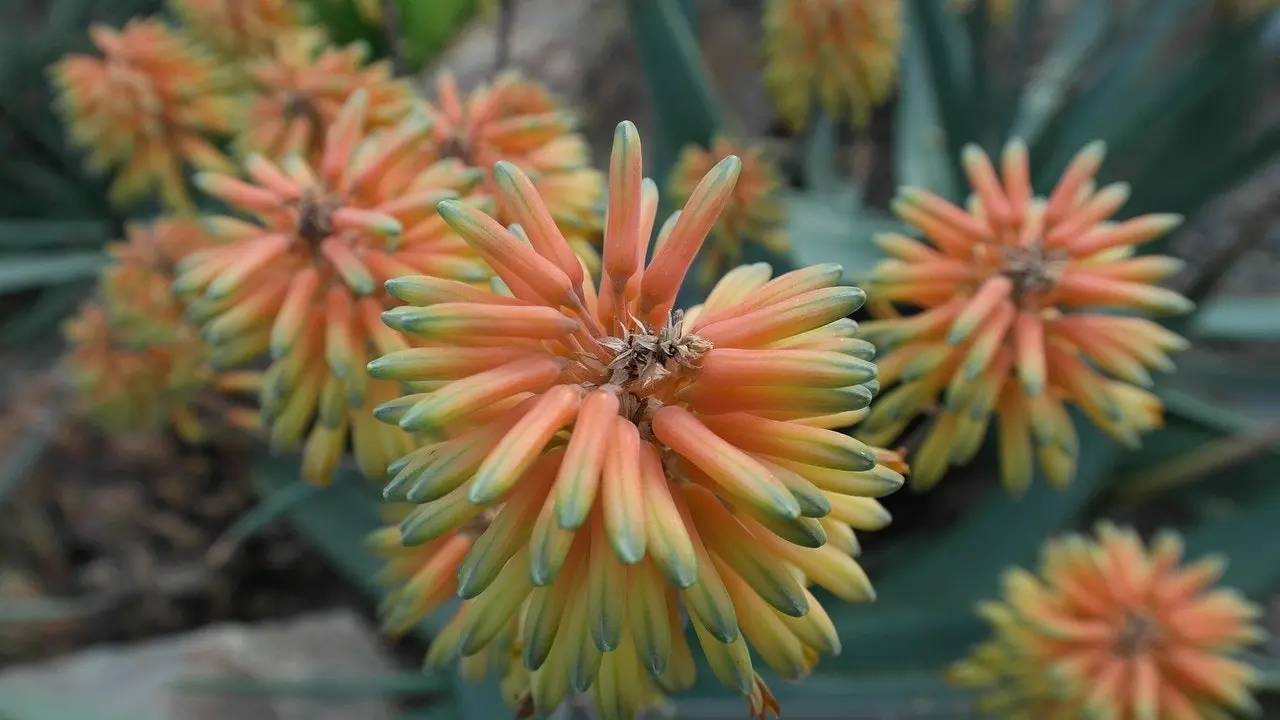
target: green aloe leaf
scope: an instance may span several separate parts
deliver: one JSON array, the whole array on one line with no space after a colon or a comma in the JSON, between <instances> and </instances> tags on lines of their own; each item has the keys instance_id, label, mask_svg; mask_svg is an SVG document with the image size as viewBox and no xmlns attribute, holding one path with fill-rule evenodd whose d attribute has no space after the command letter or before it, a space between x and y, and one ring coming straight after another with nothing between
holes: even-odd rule
<instances>
[{"instance_id":1,"label":"green aloe leaf","mask_svg":"<svg viewBox=\"0 0 1280 720\"><path fill-rule=\"evenodd\" d=\"M708 147L714 136L723 126L723 112L713 90L709 73L703 61L690 19L691 7L675 0L627 0L630 17L654 109L655 121L654 135L656 140L650 153L646 174L659 182L664 181L683 146L692 144Z\"/></svg>"},{"instance_id":2,"label":"green aloe leaf","mask_svg":"<svg viewBox=\"0 0 1280 720\"><path fill-rule=\"evenodd\" d=\"M974 717L974 696L970 692L951 687L938 676L929 674L874 674L850 676L820 672L799 683L772 682L769 687L779 699L786 718L840 718L844 720L877 720L887 718L898 720L953 719ZM708 696L694 695L676 697L675 719L680 720L735 720L743 716L742 700L735 698L725 698L723 692Z\"/></svg>"},{"instance_id":3,"label":"green aloe leaf","mask_svg":"<svg viewBox=\"0 0 1280 720\"><path fill-rule=\"evenodd\" d=\"M109 241L113 233L110 223L100 220L0 220L0 249L16 250L46 249L52 247L98 247Z\"/></svg>"},{"instance_id":4,"label":"green aloe leaf","mask_svg":"<svg viewBox=\"0 0 1280 720\"><path fill-rule=\"evenodd\" d=\"M1053 161L1045 164L1044 173L1051 178L1056 178L1075 152L1089 142L1104 135L1108 127L1112 127L1117 109L1131 107L1140 102L1144 94L1139 84L1145 73L1150 71L1152 61L1187 14L1202 4L1195 0L1144 0L1128 19L1134 30L1107 52L1099 53L1094 61L1107 69L1102 78L1071 105L1070 111L1064 119L1066 128Z\"/></svg>"},{"instance_id":5,"label":"green aloe leaf","mask_svg":"<svg viewBox=\"0 0 1280 720\"><path fill-rule=\"evenodd\" d=\"M1212 298L1200 308L1189 329L1189 334L1199 340L1235 341L1240 342L1270 342L1280 340L1280 299L1269 297L1250 298Z\"/></svg>"},{"instance_id":6,"label":"green aloe leaf","mask_svg":"<svg viewBox=\"0 0 1280 720\"><path fill-rule=\"evenodd\" d=\"M924 47L948 146L947 159L953 164L955 177L959 177L958 165L961 147L979 137L973 101L974 80L972 74L974 49L959 17L944 3L933 0L914 0L908 7L907 28L918 28Z\"/></svg>"},{"instance_id":7,"label":"green aloe leaf","mask_svg":"<svg viewBox=\"0 0 1280 720\"><path fill-rule=\"evenodd\" d=\"M1198 421L1223 433L1231 434L1244 432L1275 417L1280 404L1280 377L1269 363L1231 360L1203 351L1191 350L1176 358L1177 371L1161 381L1156 390L1170 412Z\"/></svg>"},{"instance_id":8,"label":"green aloe leaf","mask_svg":"<svg viewBox=\"0 0 1280 720\"><path fill-rule=\"evenodd\" d=\"M832 262L840 263L844 267L846 281L859 281L885 254L871 241L874 235L881 232L901 232L902 224L892 216L856 205L852 187L847 185L842 197L793 192L786 195L789 234L794 264L799 267Z\"/></svg>"},{"instance_id":9,"label":"green aloe leaf","mask_svg":"<svg viewBox=\"0 0 1280 720\"><path fill-rule=\"evenodd\" d=\"M1126 179L1133 183L1134 195L1119 217L1150 211L1179 212L1190 216L1218 192L1213 173L1204 172L1245 143L1240 140L1251 136L1248 124L1264 94L1265 75L1259 47L1260 25L1220 30L1203 48L1144 87L1144 91L1114 113L1101 137L1110 144L1108 166L1122 170ZM1168 238L1143 246L1142 252L1164 252Z\"/></svg>"},{"instance_id":10,"label":"green aloe leaf","mask_svg":"<svg viewBox=\"0 0 1280 720\"><path fill-rule=\"evenodd\" d=\"M955 166L949 158L950 149L938 102L939 94L922 31L914 22L907 26L901 60L899 105L896 112L894 129L895 145L894 159L897 184L925 188L954 201L962 200L958 187Z\"/></svg>"},{"instance_id":11,"label":"green aloe leaf","mask_svg":"<svg viewBox=\"0 0 1280 720\"><path fill-rule=\"evenodd\" d=\"M837 159L839 151L839 130L837 122L824 110L816 115L809 129L804 161L804 176L806 188L811 191L819 193L831 193L841 188L843 182L837 169Z\"/></svg>"},{"instance_id":12,"label":"green aloe leaf","mask_svg":"<svg viewBox=\"0 0 1280 720\"><path fill-rule=\"evenodd\" d=\"M1280 406L1280 383L1269 365L1226 360L1201 352L1191 351L1178 358L1179 371L1163 379L1155 391L1165 405L1165 427L1143 439L1143 447L1126 455L1118 469L1114 500L1123 504L1133 504L1152 494L1171 493L1174 501L1182 504L1194 515L1211 515L1223 504L1250 504L1252 496L1269 488L1280 469L1280 452L1274 439L1277 432L1276 408Z\"/></svg>"},{"instance_id":13,"label":"green aloe leaf","mask_svg":"<svg viewBox=\"0 0 1280 720\"><path fill-rule=\"evenodd\" d=\"M63 320L74 312L89 290L87 283L73 282L46 288L40 292L33 302L25 306L18 312L0 322L0 346L10 346L55 331Z\"/></svg>"},{"instance_id":14,"label":"green aloe leaf","mask_svg":"<svg viewBox=\"0 0 1280 720\"><path fill-rule=\"evenodd\" d=\"M47 253L7 254L0 263L0 293L13 293L95 276L106 263L106 257L102 252Z\"/></svg>"},{"instance_id":15,"label":"green aloe leaf","mask_svg":"<svg viewBox=\"0 0 1280 720\"><path fill-rule=\"evenodd\" d=\"M415 70L420 69L440 54L474 15L476 10L476 0L436 0L426 3L416 0L398 0L401 40L408 69Z\"/></svg>"},{"instance_id":16,"label":"green aloe leaf","mask_svg":"<svg viewBox=\"0 0 1280 720\"><path fill-rule=\"evenodd\" d=\"M387 58L387 47L382 32L365 21L353 0L310 0L306 3L310 6L313 19L319 24L324 26L335 43L343 45L358 41L366 42L372 51L373 56L377 58Z\"/></svg>"},{"instance_id":17,"label":"green aloe leaf","mask_svg":"<svg viewBox=\"0 0 1280 720\"><path fill-rule=\"evenodd\" d=\"M1038 473L1024 496L1014 498L996 483L989 489L987 499L913 559L879 580L877 584L881 600L892 604L909 603L924 597L945 597L959 603L971 603L994 592L998 575L1007 567L1027 565L1035 561L1044 538L1077 523L1086 507L1106 486L1119 448L1095 427L1077 415L1075 420L1079 438L1079 456L1076 477L1064 490L1055 489Z\"/></svg>"},{"instance_id":18,"label":"green aloe leaf","mask_svg":"<svg viewBox=\"0 0 1280 720\"><path fill-rule=\"evenodd\" d=\"M1214 553L1226 556L1230 561L1221 582L1225 586L1233 587L1256 600L1266 600L1280 584L1280 566L1275 549L1275 529L1280 523L1280 486L1272 481L1267 491L1237 511L1216 519L1204 522L1184 534L1189 555ZM1280 469L1280 463L1272 462L1274 480L1274 469Z\"/></svg>"},{"instance_id":19,"label":"green aloe leaf","mask_svg":"<svg viewBox=\"0 0 1280 720\"><path fill-rule=\"evenodd\" d=\"M1063 107L1078 79L1080 70L1104 39L1111 20L1112 6L1108 0L1081 0L1076 6L1050 52L1034 71L1034 75L1023 90L1009 134L1022 139L1031 148L1036 148L1044 132L1054 117Z\"/></svg>"}]
</instances>

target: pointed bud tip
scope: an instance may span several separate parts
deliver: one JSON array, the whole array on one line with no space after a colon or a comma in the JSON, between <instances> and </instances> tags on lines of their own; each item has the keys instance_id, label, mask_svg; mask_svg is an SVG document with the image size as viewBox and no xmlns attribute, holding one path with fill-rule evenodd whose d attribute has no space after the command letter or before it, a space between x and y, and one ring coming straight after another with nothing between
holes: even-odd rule
<instances>
[{"instance_id":1,"label":"pointed bud tip","mask_svg":"<svg viewBox=\"0 0 1280 720\"><path fill-rule=\"evenodd\" d=\"M986 153L980 146L975 143L967 143L963 148L961 153L963 162L967 164L988 159Z\"/></svg>"},{"instance_id":2,"label":"pointed bud tip","mask_svg":"<svg viewBox=\"0 0 1280 720\"><path fill-rule=\"evenodd\" d=\"M512 162L505 160L499 160L494 164L493 169L494 174L500 181L505 180L510 180L517 177L522 174L522 170Z\"/></svg>"},{"instance_id":3,"label":"pointed bud tip","mask_svg":"<svg viewBox=\"0 0 1280 720\"><path fill-rule=\"evenodd\" d=\"M1105 158L1108 149L1105 141L1101 140L1094 140L1086 145L1080 152L1079 157L1086 161L1090 164L1095 166L1100 165Z\"/></svg>"}]
</instances>

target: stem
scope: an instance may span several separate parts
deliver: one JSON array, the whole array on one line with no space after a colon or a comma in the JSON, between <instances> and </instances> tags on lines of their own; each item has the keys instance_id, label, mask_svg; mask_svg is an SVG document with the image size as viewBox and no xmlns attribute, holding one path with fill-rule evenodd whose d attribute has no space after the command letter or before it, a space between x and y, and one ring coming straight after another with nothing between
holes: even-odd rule
<instances>
[{"instance_id":1,"label":"stem","mask_svg":"<svg viewBox=\"0 0 1280 720\"><path fill-rule=\"evenodd\" d=\"M1197 275L1183 294L1190 299L1198 303L1207 297L1241 258L1258 246L1270 235L1274 216L1280 209L1280 195L1271 194L1270 200L1262 204L1240 231L1237 241L1209 261L1201 272Z\"/></svg>"},{"instance_id":2,"label":"stem","mask_svg":"<svg viewBox=\"0 0 1280 720\"><path fill-rule=\"evenodd\" d=\"M1213 476L1272 450L1280 439L1280 420L1262 425L1243 435L1228 437L1206 445L1198 449L1170 459L1118 483L1117 500L1123 504L1132 504L1151 496Z\"/></svg>"},{"instance_id":3,"label":"stem","mask_svg":"<svg viewBox=\"0 0 1280 720\"><path fill-rule=\"evenodd\" d=\"M381 0L383 20L383 29L389 57L391 61L394 75L401 76L407 74L407 70L399 28L400 22L398 6L396 0Z\"/></svg>"},{"instance_id":4,"label":"stem","mask_svg":"<svg viewBox=\"0 0 1280 720\"><path fill-rule=\"evenodd\" d=\"M515 0L500 0L499 5L498 27L496 47L495 66L494 70L495 74L504 69L510 62L510 51L511 39L514 23Z\"/></svg>"}]
</instances>

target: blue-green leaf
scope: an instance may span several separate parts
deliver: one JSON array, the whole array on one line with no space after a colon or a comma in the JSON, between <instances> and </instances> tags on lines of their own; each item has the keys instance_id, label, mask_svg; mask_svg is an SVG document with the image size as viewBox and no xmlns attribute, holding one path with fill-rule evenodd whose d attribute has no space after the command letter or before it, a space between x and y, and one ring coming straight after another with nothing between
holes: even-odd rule
<instances>
[{"instance_id":1,"label":"blue-green leaf","mask_svg":"<svg viewBox=\"0 0 1280 720\"><path fill-rule=\"evenodd\" d=\"M1206 522L1184 534L1189 554L1218 553L1226 556L1230 561L1221 583L1234 588L1257 600L1266 599L1280 584L1280 559L1277 555L1275 537L1276 527L1280 525L1280 485L1273 482L1266 493L1237 511Z\"/></svg>"},{"instance_id":2,"label":"blue-green leaf","mask_svg":"<svg viewBox=\"0 0 1280 720\"><path fill-rule=\"evenodd\" d=\"M1235 341L1240 342L1268 342L1280 340L1280 299L1272 297L1258 297L1248 298L1232 297L1210 299L1198 311L1189 328L1189 335L1199 340Z\"/></svg>"},{"instance_id":3,"label":"blue-green leaf","mask_svg":"<svg viewBox=\"0 0 1280 720\"><path fill-rule=\"evenodd\" d=\"M1049 535L1075 525L1084 509L1104 488L1110 475L1118 448L1093 425L1075 414L1080 449L1076 478L1063 490L1054 489L1038 472L1026 494L1019 498L1013 497L997 484L990 488L986 500L911 560L877 582L881 600L893 603L909 603L921 597L945 597L959 603L971 603L996 591L996 577L1008 566L1030 564L1037 558L1042 541ZM993 463L994 458L984 452L979 458Z\"/></svg>"},{"instance_id":4,"label":"blue-green leaf","mask_svg":"<svg viewBox=\"0 0 1280 720\"><path fill-rule=\"evenodd\" d=\"M0 249L8 250L23 249L46 249L52 247L98 247L110 240L112 236L111 224L101 220L0 220Z\"/></svg>"},{"instance_id":5,"label":"blue-green leaf","mask_svg":"<svg viewBox=\"0 0 1280 720\"><path fill-rule=\"evenodd\" d=\"M954 719L974 717L974 696L971 692L951 687L941 677L931 674L874 674L850 676L825 672L825 662L819 672L800 683L770 682L770 688L783 706L786 718L839 718L843 720L876 720L890 718L897 720ZM718 694L706 696L697 695L676 697L676 720L737 720L743 716L742 700Z\"/></svg>"},{"instance_id":6,"label":"blue-green leaf","mask_svg":"<svg viewBox=\"0 0 1280 720\"><path fill-rule=\"evenodd\" d=\"M421 68L439 55L475 13L477 0L436 0L426 3L416 0L396 0L399 13L401 43L405 53L406 66L411 71Z\"/></svg>"},{"instance_id":7,"label":"blue-green leaf","mask_svg":"<svg viewBox=\"0 0 1280 720\"><path fill-rule=\"evenodd\" d=\"M84 252L54 253L6 254L0 262L0 293L13 293L95 276L106 262L106 257L102 252Z\"/></svg>"},{"instance_id":8,"label":"blue-green leaf","mask_svg":"<svg viewBox=\"0 0 1280 720\"><path fill-rule=\"evenodd\" d=\"M894 133L895 143L894 159L896 180L899 185L923 187L951 200L961 200L945 128L940 115L937 85L930 66L924 37L921 30L914 24L908 24L901 59L899 104L896 112Z\"/></svg>"},{"instance_id":9,"label":"blue-green leaf","mask_svg":"<svg viewBox=\"0 0 1280 720\"><path fill-rule=\"evenodd\" d=\"M881 232L900 232L903 225L892 216L855 205L853 187L846 186L844 192L833 196L793 192L786 195L788 230L795 265L801 267L823 263L836 262L844 266L846 281L858 281L885 255L872 241L874 235Z\"/></svg>"},{"instance_id":10,"label":"blue-green leaf","mask_svg":"<svg viewBox=\"0 0 1280 720\"><path fill-rule=\"evenodd\" d=\"M804 174L806 189L819 193L832 193L840 187L842 181L837 170L837 160L839 151L837 122L824 110L816 114L808 132L804 163Z\"/></svg>"},{"instance_id":11,"label":"blue-green leaf","mask_svg":"<svg viewBox=\"0 0 1280 720\"><path fill-rule=\"evenodd\" d=\"M1078 73L1098 45L1103 41L1111 19L1112 5L1108 0L1080 0L1046 58L1040 63L1021 96L1009 136L1020 138L1030 147L1035 146L1054 115L1061 109L1071 89L1078 80Z\"/></svg>"},{"instance_id":12,"label":"blue-green leaf","mask_svg":"<svg viewBox=\"0 0 1280 720\"><path fill-rule=\"evenodd\" d=\"M707 148L723 123L723 113L713 90L709 74L703 62L696 37L683 7L677 0L628 0L630 17L654 109L656 125L647 175L660 182L664 181L681 148L692 143Z\"/></svg>"},{"instance_id":13,"label":"blue-green leaf","mask_svg":"<svg viewBox=\"0 0 1280 720\"><path fill-rule=\"evenodd\" d=\"M918 28L928 63L929 71L949 149L947 159L955 165L957 178L960 150L964 144L979 138L973 100L974 81L971 75L973 64L972 57L975 51L959 17L945 3L934 0L914 0L908 7L907 28Z\"/></svg>"}]
</instances>

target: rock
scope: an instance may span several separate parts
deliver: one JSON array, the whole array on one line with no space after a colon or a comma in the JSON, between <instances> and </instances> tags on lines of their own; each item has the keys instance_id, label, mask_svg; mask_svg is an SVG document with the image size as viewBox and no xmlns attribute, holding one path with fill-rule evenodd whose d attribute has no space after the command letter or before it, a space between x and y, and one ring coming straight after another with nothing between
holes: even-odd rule
<instances>
[{"instance_id":1,"label":"rock","mask_svg":"<svg viewBox=\"0 0 1280 720\"><path fill-rule=\"evenodd\" d=\"M256 625L223 624L193 632L132 645L97 648L36 665L22 666L0 673L0 686L11 685L28 692L75 696L81 704L99 709L103 716L148 720L387 720L398 715L392 702L364 699L348 701L331 698L320 700L180 691L170 686L181 677L240 677L264 680L305 680L378 677L395 671L394 664L382 648L375 629L353 611L337 610L308 615L286 621Z\"/></svg>"}]
</instances>

